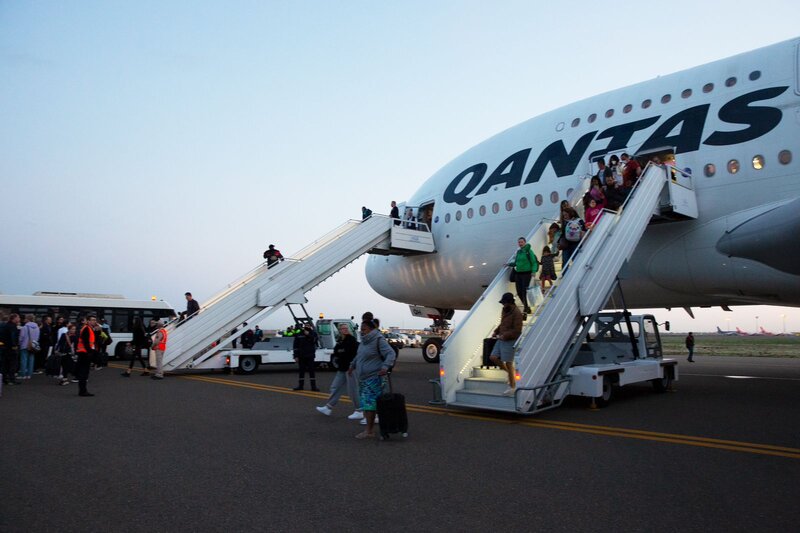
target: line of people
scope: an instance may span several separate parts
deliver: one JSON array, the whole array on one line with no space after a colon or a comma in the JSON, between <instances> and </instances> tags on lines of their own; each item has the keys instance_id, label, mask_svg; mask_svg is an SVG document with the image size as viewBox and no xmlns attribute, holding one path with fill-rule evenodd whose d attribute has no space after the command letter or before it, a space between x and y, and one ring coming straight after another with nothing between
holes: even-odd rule
<instances>
[{"instance_id":1,"label":"line of people","mask_svg":"<svg viewBox=\"0 0 800 533\"><path fill-rule=\"evenodd\" d=\"M99 321L94 314L80 318L77 324L68 321L63 317L59 317L54 327L50 316L43 317L39 323L32 314L25 315L24 320L16 313L12 313L0 325L0 354L3 385L20 385L36 374L47 374L57 379L61 385L79 383L79 396L91 396L86 387L91 367L99 370L107 366L108 355L107 349L111 342L110 328L104 319Z\"/></svg>"}]
</instances>

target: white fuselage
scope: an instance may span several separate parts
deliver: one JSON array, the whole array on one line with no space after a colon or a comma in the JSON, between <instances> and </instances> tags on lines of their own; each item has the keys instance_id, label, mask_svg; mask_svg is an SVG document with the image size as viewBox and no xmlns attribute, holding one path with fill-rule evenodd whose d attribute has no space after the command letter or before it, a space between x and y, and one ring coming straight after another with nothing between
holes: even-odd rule
<instances>
[{"instance_id":1,"label":"white fuselage","mask_svg":"<svg viewBox=\"0 0 800 533\"><path fill-rule=\"evenodd\" d=\"M557 217L559 203L583 176L596 172L590 158L625 151L631 154L666 147L675 148L677 167L691 170L699 208L699 219L649 226L624 275L623 287L629 307L668 307L755 304L800 305L800 252L795 234L786 234L787 247L777 245L772 253L785 256L782 264L750 258L759 250L739 250L734 254L720 252L719 240L779 205L800 199L800 98L797 39L593 97L528 120L489 139L459 156L428 179L406 204L416 206L434 203L432 228L438 253L411 257L370 256L367 266L367 280L378 293L396 301L439 308L469 309L515 250L517 238L528 234L540 219ZM738 172L729 171L730 161L738 161ZM753 164L758 155L764 163Z\"/></svg>"}]
</instances>

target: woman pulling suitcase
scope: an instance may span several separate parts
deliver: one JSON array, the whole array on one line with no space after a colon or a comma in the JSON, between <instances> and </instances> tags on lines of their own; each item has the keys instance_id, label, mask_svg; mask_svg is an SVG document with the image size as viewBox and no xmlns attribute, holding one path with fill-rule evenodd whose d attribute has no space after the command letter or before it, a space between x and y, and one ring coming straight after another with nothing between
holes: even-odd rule
<instances>
[{"instance_id":1,"label":"woman pulling suitcase","mask_svg":"<svg viewBox=\"0 0 800 533\"><path fill-rule=\"evenodd\" d=\"M376 437L374 428L378 397L383 393L383 378L394 364L395 352L377 329L373 320L364 320L360 327L361 341L355 358L351 364L347 374L355 374L359 381L360 401L367 423L367 428L355 437L361 439L372 438Z\"/></svg>"}]
</instances>

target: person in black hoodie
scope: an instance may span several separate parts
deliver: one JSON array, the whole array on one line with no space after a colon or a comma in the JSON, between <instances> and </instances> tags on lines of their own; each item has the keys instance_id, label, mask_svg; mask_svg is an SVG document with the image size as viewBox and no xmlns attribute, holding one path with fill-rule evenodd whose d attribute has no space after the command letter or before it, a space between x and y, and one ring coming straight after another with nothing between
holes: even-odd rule
<instances>
[{"instance_id":1,"label":"person in black hoodie","mask_svg":"<svg viewBox=\"0 0 800 533\"><path fill-rule=\"evenodd\" d=\"M317 344L317 335L310 324L305 324L300 333L294 337L293 346L294 358L299 366L299 384L293 390L304 390L305 373L308 372L310 380L310 390L317 392L321 390L317 388L315 376L315 359Z\"/></svg>"},{"instance_id":2,"label":"person in black hoodie","mask_svg":"<svg viewBox=\"0 0 800 533\"><path fill-rule=\"evenodd\" d=\"M125 377L130 377L132 370L137 359L142 367L142 371L141 375L145 376L149 375L149 368L142 356L142 351L148 349L151 343L140 317L137 316L133 318L132 333L132 339L131 346L133 351L130 360L128 369L121 374Z\"/></svg>"},{"instance_id":3,"label":"person in black hoodie","mask_svg":"<svg viewBox=\"0 0 800 533\"><path fill-rule=\"evenodd\" d=\"M3 384L22 384L16 378L16 373L18 369L19 359L19 353L18 349L19 339L19 331L18 327L20 319L18 314L14 313L9 316L8 321L0 326L0 358L2 362L0 368L3 378Z\"/></svg>"},{"instance_id":4,"label":"person in black hoodie","mask_svg":"<svg viewBox=\"0 0 800 533\"><path fill-rule=\"evenodd\" d=\"M337 327L341 336L334 349L332 360L337 371L330 387L330 395L325 405L316 407L317 411L329 417L333 408L338 402L344 391L346 386L348 394L355 407L354 412L347 418L351 420L361 420L364 416L360 407L358 383L356 377L347 373L352 361L356 356L359 344L352 334L348 325L343 323Z\"/></svg>"}]
</instances>

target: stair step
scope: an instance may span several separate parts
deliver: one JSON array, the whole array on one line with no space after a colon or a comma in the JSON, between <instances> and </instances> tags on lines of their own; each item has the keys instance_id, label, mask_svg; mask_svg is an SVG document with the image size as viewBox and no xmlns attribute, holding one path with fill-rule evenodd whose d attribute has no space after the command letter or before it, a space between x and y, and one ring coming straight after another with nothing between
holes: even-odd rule
<instances>
[{"instance_id":1,"label":"stair step","mask_svg":"<svg viewBox=\"0 0 800 533\"><path fill-rule=\"evenodd\" d=\"M498 368L488 368L474 367L472 371L472 377L477 378L487 378L499 380L505 380L507 377L507 372Z\"/></svg>"},{"instance_id":2,"label":"stair step","mask_svg":"<svg viewBox=\"0 0 800 533\"><path fill-rule=\"evenodd\" d=\"M486 394L464 390L456 391L456 402L450 405L465 407L478 408L497 410L502 410L512 412L516 412L515 400L513 396L505 396L501 394Z\"/></svg>"},{"instance_id":3,"label":"stair step","mask_svg":"<svg viewBox=\"0 0 800 533\"><path fill-rule=\"evenodd\" d=\"M504 379L500 380L491 378L474 377L472 378L466 378L464 382L464 390L475 392L501 394L508 388L508 382Z\"/></svg>"}]
</instances>

